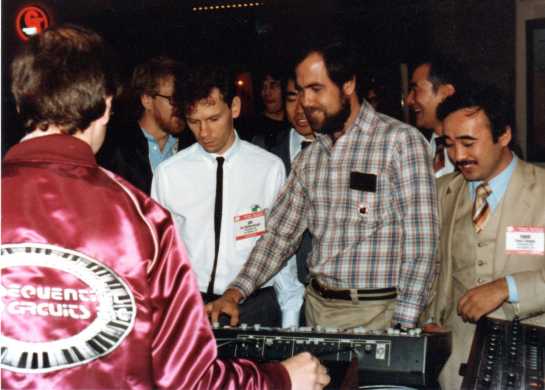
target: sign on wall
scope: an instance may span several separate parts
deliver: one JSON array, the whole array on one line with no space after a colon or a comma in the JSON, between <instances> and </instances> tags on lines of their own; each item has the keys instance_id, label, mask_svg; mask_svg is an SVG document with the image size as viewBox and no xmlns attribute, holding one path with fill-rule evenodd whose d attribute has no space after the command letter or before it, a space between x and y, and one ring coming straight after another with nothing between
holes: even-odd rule
<instances>
[{"instance_id":1,"label":"sign on wall","mask_svg":"<svg viewBox=\"0 0 545 390\"><path fill-rule=\"evenodd\" d=\"M17 12L15 23L16 31L19 38L24 41L28 41L31 36L38 34L45 30L49 26L50 22L49 15L42 7L35 5L30 5L22 8Z\"/></svg>"}]
</instances>

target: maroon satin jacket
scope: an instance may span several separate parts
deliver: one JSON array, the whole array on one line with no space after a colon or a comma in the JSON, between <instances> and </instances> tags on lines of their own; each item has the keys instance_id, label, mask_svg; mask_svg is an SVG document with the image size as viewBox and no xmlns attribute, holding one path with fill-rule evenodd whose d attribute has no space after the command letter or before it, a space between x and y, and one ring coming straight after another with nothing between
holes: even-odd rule
<instances>
[{"instance_id":1,"label":"maroon satin jacket","mask_svg":"<svg viewBox=\"0 0 545 390\"><path fill-rule=\"evenodd\" d=\"M168 213L147 196L123 180L98 166L90 148L86 143L68 135L50 135L23 141L8 151L2 167L2 199L1 318L2 334L0 338L2 388L81 389L148 389L152 388L185 389L290 389L288 372L278 363L259 365L247 360L224 361L217 359L217 349L185 251L177 236Z\"/></svg>"}]
</instances>

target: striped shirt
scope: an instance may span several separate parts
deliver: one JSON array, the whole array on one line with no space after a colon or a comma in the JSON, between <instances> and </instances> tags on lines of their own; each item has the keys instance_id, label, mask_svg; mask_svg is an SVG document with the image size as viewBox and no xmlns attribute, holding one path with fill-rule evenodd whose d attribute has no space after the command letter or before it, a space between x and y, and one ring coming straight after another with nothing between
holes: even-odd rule
<instances>
[{"instance_id":1,"label":"striped shirt","mask_svg":"<svg viewBox=\"0 0 545 390\"><path fill-rule=\"evenodd\" d=\"M317 134L317 141L299 154L288 179L271 210L266 233L254 248L245 266L230 286L238 289L246 296L276 273L297 248L303 232L308 228L313 238L313 249L308 259L311 274L322 284L337 289L398 287L398 297L393 322L409 327L414 327L420 314L427 302L428 294L437 270L435 259L439 235L439 226L434 174L425 139L417 130L392 118L376 113L368 103L364 102L354 124L334 145L328 136Z\"/></svg>"}]
</instances>

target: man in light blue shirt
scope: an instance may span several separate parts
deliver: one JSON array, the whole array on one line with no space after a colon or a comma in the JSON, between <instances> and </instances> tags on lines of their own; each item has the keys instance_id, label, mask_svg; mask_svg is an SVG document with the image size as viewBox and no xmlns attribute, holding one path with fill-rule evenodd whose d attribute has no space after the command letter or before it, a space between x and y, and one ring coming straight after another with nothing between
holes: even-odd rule
<instances>
[{"instance_id":1,"label":"man in light blue shirt","mask_svg":"<svg viewBox=\"0 0 545 390\"><path fill-rule=\"evenodd\" d=\"M185 126L183 120L177 112L173 98L176 79L183 75L184 69L182 65L175 60L165 57L155 57L136 67L132 75L131 90L137 107L136 120L130 123L118 123L110 130L106 144L100 158L102 164L107 168L122 176L143 191L149 194L153 173L159 164L176 153L179 148L180 137Z\"/></svg>"},{"instance_id":2,"label":"man in light blue shirt","mask_svg":"<svg viewBox=\"0 0 545 390\"><path fill-rule=\"evenodd\" d=\"M545 325L545 196L545 170L520 159L511 151L513 135L511 108L496 88L473 86L471 91L448 97L438 110L438 116L442 120L448 155L459 171L440 178L438 182L438 194L442 219L439 253L441 265L430 312L432 321L449 328L453 333L452 353L439 378L440 385L446 389L460 388L462 379L458 374L459 365L467 361L475 329L474 323L484 316L502 319L513 319L516 315L522 320L541 326Z\"/></svg>"}]
</instances>

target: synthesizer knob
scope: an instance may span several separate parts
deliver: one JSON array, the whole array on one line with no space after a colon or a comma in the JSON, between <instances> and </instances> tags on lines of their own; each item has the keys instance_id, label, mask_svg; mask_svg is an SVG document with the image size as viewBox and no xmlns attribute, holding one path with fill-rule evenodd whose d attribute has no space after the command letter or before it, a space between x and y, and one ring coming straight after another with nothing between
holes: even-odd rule
<instances>
[{"instance_id":1,"label":"synthesizer knob","mask_svg":"<svg viewBox=\"0 0 545 390\"><path fill-rule=\"evenodd\" d=\"M387 328L387 334L390 335L394 335L394 331L395 331L394 329L390 327L391 328Z\"/></svg>"},{"instance_id":2,"label":"synthesizer knob","mask_svg":"<svg viewBox=\"0 0 545 390\"><path fill-rule=\"evenodd\" d=\"M241 322L240 327L242 330L246 330L248 328L248 324L244 323L242 323Z\"/></svg>"},{"instance_id":3,"label":"synthesizer knob","mask_svg":"<svg viewBox=\"0 0 545 390\"><path fill-rule=\"evenodd\" d=\"M320 333L323 332L324 328L320 325L316 325L315 330Z\"/></svg>"},{"instance_id":4,"label":"synthesizer knob","mask_svg":"<svg viewBox=\"0 0 545 390\"><path fill-rule=\"evenodd\" d=\"M325 333L337 333L338 331L338 329L336 328L327 328L326 326L325 331Z\"/></svg>"},{"instance_id":5,"label":"synthesizer knob","mask_svg":"<svg viewBox=\"0 0 545 390\"><path fill-rule=\"evenodd\" d=\"M213 329L217 329L221 326L220 325L218 321L214 321L212 325Z\"/></svg>"},{"instance_id":6,"label":"synthesizer knob","mask_svg":"<svg viewBox=\"0 0 545 390\"><path fill-rule=\"evenodd\" d=\"M353 329L353 333L358 334L365 334L366 332L366 328L362 327L358 327Z\"/></svg>"},{"instance_id":7,"label":"synthesizer knob","mask_svg":"<svg viewBox=\"0 0 545 390\"><path fill-rule=\"evenodd\" d=\"M259 324L254 324L254 330L259 331L261 329L261 325Z\"/></svg>"},{"instance_id":8,"label":"synthesizer knob","mask_svg":"<svg viewBox=\"0 0 545 390\"><path fill-rule=\"evenodd\" d=\"M483 377L482 382L482 384L486 386L490 386L490 385L492 381L492 376L488 374L487 374Z\"/></svg>"}]
</instances>

